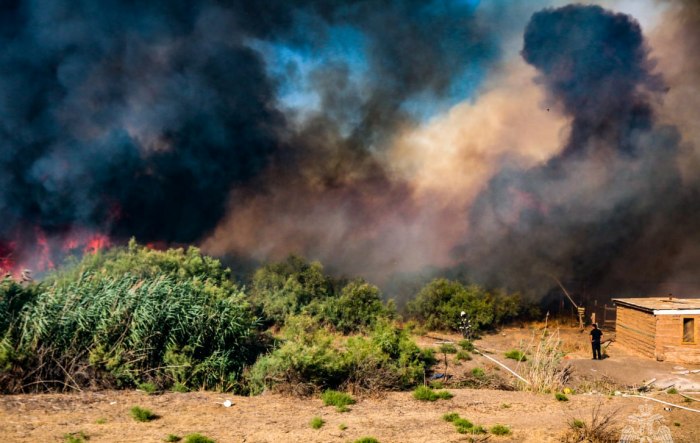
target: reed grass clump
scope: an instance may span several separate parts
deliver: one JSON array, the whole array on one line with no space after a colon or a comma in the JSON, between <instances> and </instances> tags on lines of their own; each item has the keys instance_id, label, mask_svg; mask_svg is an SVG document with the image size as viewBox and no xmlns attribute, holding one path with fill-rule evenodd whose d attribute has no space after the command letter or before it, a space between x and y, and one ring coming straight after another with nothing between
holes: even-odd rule
<instances>
[{"instance_id":1,"label":"reed grass clump","mask_svg":"<svg viewBox=\"0 0 700 443\"><path fill-rule=\"evenodd\" d=\"M558 330L551 332L547 331L540 336L535 334L527 347L526 353L531 356L520 365L518 370L520 374L528 383L520 382L518 386L523 390L543 393L560 391L568 380L570 373L570 366L561 364L564 353L562 349L562 342Z\"/></svg>"},{"instance_id":2,"label":"reed grass clump","mask_svg":"<svg viewBox=\"0 0 700 443\"><path fill-rule=\"evenodd\" d=\"M132 244L127 248L116 249L104 255L86 256L82 262L48 277L45 282L24 290L22 310L17 311L12 304L21 296L7 297L17 291L16 285L5 282L0 286L0 300L6 300L0 308L12 314L3 323L5 330L0 330L0 366L14 367L14 371L0 371L0 383L9 393L31 390L64 390L85 387L118 388L139 386L150 393L176 384L191 389L230 389L235 387L244 365L252 363L260 350L251 336L256 334L257 321L250 311L243 292L228 280L228 271L215 260L202 256L195 247L188 250L153 251Z\"/></svg>"}]
</instances>

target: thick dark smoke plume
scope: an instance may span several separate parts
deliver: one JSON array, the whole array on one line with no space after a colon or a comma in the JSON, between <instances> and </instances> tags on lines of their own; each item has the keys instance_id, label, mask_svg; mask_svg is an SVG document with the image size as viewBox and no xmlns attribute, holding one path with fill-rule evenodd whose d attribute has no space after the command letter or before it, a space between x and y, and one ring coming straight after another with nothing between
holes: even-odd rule
<instances>
[{"instance_id":1,"label":"thick dark smoke plume","mask_svg":"<svg viewBox=\"0 0 700 443\"><path fill-rule=\"evenodd\" d=\"M697 190L684 185L679 169L679 134L676 129L657 123L652 104L663 94L663 82L654 72L654 64L637 22L627 15L610 12L596 6L575 5L541 11L533 15L525 31L522 57L540 73L536 79L550 94L548 105L571 117L571 133L563 151L543 166L528 170L505 170L496 175L471 211L472 233L464 251L469 269L484 280L542 292L553 284L547 274L565 278L601 298L629 294L654 294L673 273L679 254L686 244L698 244L700 209Z\"/></svg>"},{"instance_id":2,"label":"thick dark smoke plume","mask_svg":"<svg viewBox=\"0 0 700 443\"><path fill-rule=\"evenodd\" d=\"M375 193L388 181L381 166L368 155L379 148L387 133L409 119L401 104L419 94L443 95L457 74L469 66L488 62L496 54L495 35L483 29L469 4L453 1L428 3L420 1L149 1L65 1L37 2L14 0L0 5L0 213L0 249L16 249L16 255L36 241L37 232L58 238L76 229L98 230L118 239L136 236L140 241L189 242L200 240L223 218L232 189L247 195L274 191L284 178L283 189L299 185L299 192L310 192L318 182L334 188L348 181L344 175L354 176L353 185L361 187L366 179ZM362 85L351 84L343 62L330 63L315 72L322 110L305 128L292 128L278 103L278 85L286 79L274 77L254 42L260 41L315 53L328 42L335 26L351 27L361 34L370 75ZM259 176L271 163L278 171ZM300 180L293 171L303 170Z\"/></svg>"},{"instance_id":3,"label":"thick dark smoke plume","mask_svg":"<svg viewBox=\"0 0 700 443\"><path fill-rule=\"evenodd\" d=\"M75 232L103 233L117 243L131 237L160 244L197 243L210 253L266 260L297 253L321 260L339 272L376 278L463 263L465 276L480 282L542 295L553 285L547 274L582 285L599 296L654 293L666 282L696 273L700 250L700 193L697 117L697 2L677 2L659 27L669 31L656 48L659 67L635 19L594 6L575 5L535 12L521 35L530 12L558 0L530 2L316 0L26 1L14 0L0 3L0 267L23 262L56 244L71 247ZM519 63L507 58L515 34L525 36ZM549 129L564 127L566 139L559 145ZM289 90L307 98L295 107L289 105ZM437 116L434 110L460 101L461 105ZM668 54L686 54L677 63ZM536 102L545 90L545 103Z\"/></svg>"}]
</instances>

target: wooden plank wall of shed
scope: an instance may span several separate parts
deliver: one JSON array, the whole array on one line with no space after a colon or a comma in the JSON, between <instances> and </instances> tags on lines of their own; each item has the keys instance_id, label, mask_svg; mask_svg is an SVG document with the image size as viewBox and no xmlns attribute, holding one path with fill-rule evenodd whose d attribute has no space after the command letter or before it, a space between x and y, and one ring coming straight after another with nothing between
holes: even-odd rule
<instances>
[{"instance_id":1,"label":"wooden plank wall of shed","mask_svg":"<svg viewBox=\"0 0 700 443\"><path fill-rule=\"evenodd\" d=\"M652 314L618 305L617 309L616 332L616 341L629 349L648 357L655 358L656 345L655 347L656 319Z\"/></svg>"},{"instance_id":2,"label":"wooden plank wall of shed","mask_svg":"<svg viewBox=\"0 0 700 443\"><path fill-rule=\"evenodd\" d=\"M700 363L700 321L700 315L658 315L656 323L656 351L657 359L675 362L688 363ZM682 318L694 318L695 328L694 334L695 338L695 343L682 343L683 329Z\"/></svg>"}]
</instances>

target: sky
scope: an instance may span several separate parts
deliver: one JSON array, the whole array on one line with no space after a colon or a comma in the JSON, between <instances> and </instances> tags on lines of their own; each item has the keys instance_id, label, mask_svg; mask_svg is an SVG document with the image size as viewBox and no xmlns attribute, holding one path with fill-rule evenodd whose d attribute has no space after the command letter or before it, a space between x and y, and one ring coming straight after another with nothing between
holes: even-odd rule
<instances>
[{"instance_id":1,"label":"sky","mask_svg":"<svg viewBox=\"0 0 700 443\"><path fill-rule=\"evenodd\" d=\"M539 297L552 288L552 276L601 296L648 295L671 291L694 295L700 282L696 280L700 213L698 159L698 53L700 9L694 1L628 0L590 2L470 0L400 1L167 1L45 2L16 0L0 5L0 217L0 266L42 268L99 237L106 244L120 244L131 238L158 246L196 245L236 267L298 254L323 263L332 274L363 277L393 292L403 283L446 275Z\"/></svg>"}]
</instances>

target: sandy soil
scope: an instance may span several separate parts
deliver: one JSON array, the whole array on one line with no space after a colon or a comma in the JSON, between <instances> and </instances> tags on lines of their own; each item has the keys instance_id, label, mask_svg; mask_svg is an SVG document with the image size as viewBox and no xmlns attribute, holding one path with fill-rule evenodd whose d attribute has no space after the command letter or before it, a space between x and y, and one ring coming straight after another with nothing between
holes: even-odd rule
<instances>
[{"instance_id":1,"label":"sandy soil","mask_svg":"<svg viewBox=\"0 0 700 443\"><path fill-rule=\"evenodd\" d=\"M664 409L664 405L639 399L610 396L608 392L571 394L569 402L557 402L552 395L496 390L451 389L454 399L427 403L414 400L409 392L391 393L382 398L363 398L345 414L324 406L319 398L299 399L270 394L254 397L241 397L212 392L172 393L149 395L135 391L113 391L53 394L0 396L0 437L3 442L61 442L68 433L83 432L90 437L90 442L160 442L170 434L184 435L199 432L219 442L351 442L363 436L372 436L383 442L460 442L469 440L440 418L446 412L455 412L477 424L489 427L495 424L508 424L514 433L509 437L489 436L491 442L557 442L567 430L567 421L577 418L589 421L593 408L600 403L604 412L616 411L619 427L645 403L651 404L654 413L660 414L669 428L675 442L700 442L700 415L677 408ZM674 365L652 361L628 354L612 345L608 350L609 358L602 361L590 361L586 338L574 330L567 330L561 332L571 350L568 358L579 381L615 378L615 382L633 386L653 377L672 373ZM491 355L505 362L501 352L512 348L532 333L526 329L507 329L501 333L484 337L476 345L492 351ZM476 354L473 361L448 366L448 372L456 377L476 366L495 371L494 365ZM130 417L129 409L136 405L154 410L161 418L147 423L137 423ZM685 403L680 395L656 392L653 397L680 405L700 409L700 403ZM440 339L458 339L458 337L431 334L419 339L421 346L432 346ZM326 423L320 430L313 430L308 423L315 416L322 417ZM229 398L234 404L227 409L221 403ZM576 345L581 339L584 345L576 350ZM344 431L339 428L341 423L348 427ZM685 377L700 377L694 373Z\"/></svg>"}]
</instances>

